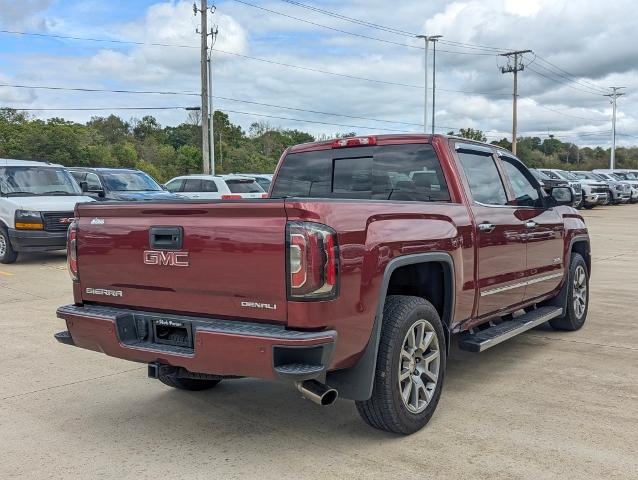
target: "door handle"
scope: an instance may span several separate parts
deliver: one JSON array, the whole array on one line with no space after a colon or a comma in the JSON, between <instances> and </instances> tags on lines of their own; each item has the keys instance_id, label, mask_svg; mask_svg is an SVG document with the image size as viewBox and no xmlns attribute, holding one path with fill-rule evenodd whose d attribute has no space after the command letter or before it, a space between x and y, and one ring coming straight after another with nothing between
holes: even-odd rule
<instances>
[{"instance_id":1,"label":"door handle","mask_svg":"<svg viewBox=\"0 0 638 480\"><path fill-rule=\"evenodd\" d=\"M489 233L493 231L495 229L495 225L492 224L487 222L483 222L483 223L478 224L478 229L483 232Z\"/></svg>"},{"instance_id":2,"label":"door handle","mask_svg":"<svg viewBox=\"0 0 638 480\"><path fill-rule=\"evenodd\" d=\"M537 227L539 225L534 221L527 221L525 224L526 228L531 229L533 229Z\"/></svg>"}]
</instances>

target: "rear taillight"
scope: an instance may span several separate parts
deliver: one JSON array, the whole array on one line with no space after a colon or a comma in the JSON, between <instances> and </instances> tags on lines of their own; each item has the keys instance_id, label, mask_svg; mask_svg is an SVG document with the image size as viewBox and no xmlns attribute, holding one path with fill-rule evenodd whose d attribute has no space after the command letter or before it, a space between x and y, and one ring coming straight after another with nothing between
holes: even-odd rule
<instances>
[{"instance_id":1,"label":"rear taillight","mask_svg":"<svg viewBox=\"0 0 638 480\"><path fill-rule=\"evenodd\" d=\"M73 221L69 227L67 235L67 258L69 274L74 282L79 281L79 276L77 256L77 220Z\"/></svg>"},{"instance_id":2,"label":"rear taillight","mask_svg":"<svg viewBox=\"0 0 638 480\"><path fill-rule=\"evenodd\" d=\"M242 199L242 196L238 194L223 194L222 196L221 194L221 199L224 200Z\"/></svg>"},{"instance_id":3,"label":"rear taillight","mask_svg":"<svg viewBox=\"0 0 638 480\"><path fill-rule=\"evenodd\" d=\"M324 225L310 222L302 222L295 221L287 223L287 249L288 299L293 300L323 300L336 298L338 292L338 265L339 259L336 232L332 229Z\"/></svg>"}]
</instances>

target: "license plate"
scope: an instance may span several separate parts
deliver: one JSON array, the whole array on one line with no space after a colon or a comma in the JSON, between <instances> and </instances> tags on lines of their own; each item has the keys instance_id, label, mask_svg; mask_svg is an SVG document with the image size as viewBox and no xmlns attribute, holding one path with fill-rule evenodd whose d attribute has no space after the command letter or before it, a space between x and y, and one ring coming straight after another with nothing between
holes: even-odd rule
<instances>
[{"instance_id":1,"label":"license plate","mask_svg":"<svg viewBox=\"0 0 638 480\"><path fill-rule=\"evenodd\" d=\"M152 321L154 342L159 344L163 344L188 348L193 348L192 326L189 322L185 322L173 320L161 319L155 319Z\"/></svg>"}]
</instances>

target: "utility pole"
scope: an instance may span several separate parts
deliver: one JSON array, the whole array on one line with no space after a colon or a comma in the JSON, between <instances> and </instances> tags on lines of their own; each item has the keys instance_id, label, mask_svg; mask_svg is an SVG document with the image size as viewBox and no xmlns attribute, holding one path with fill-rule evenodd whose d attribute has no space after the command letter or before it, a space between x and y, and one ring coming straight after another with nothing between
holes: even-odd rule
<instances>
[{"instance_id":1,"label":"utility pole","mask_svg":"<svg viewBox=\"0 0 638 480\"><path fill-rule=\"evenodd\" d=\"M210 29L211 42L211 46L208 52L207 61L208 73L209 114L209 123L208 121L209 129L208 131L209 141L210 174L215 175L215 160L214 137L214 113L213 102L212 79L212 56L213 48L217 38L218 30L217 26L215 26ZM214 13L215 7L211 7L211 12Z\"/></svg>"},{"instance_id":2,"label":"utility pole","mask_svg":"<svg viewBox=\"0 0 638 480\"><path fill-rule=\"evenodd\" d=\"M207 54L208 56L208 34L207 15L208 11L207 0L200 0L200 7L198 8L195 2L193 6L194 15L201 14L201 23L199 31L201 37L200 56L201 92L201 116L202 138L202 172L205 174L210 174L210 158L209 125L209 88Z\"/></svg>"},{"instance_id":3,"label":"utility pole","mask_svg":"<svg viewBox=\"0 0 638 480\"><path fill-rule=\"evenodd\" d=\"M433 71L432 100L432 127L431 131L433 136L435 133L435 120L436 98L436 44L437 40L443 36L441 35L430 36L430 39L433 43Z\"/></svg>"},{"instance_id":4,"label":"utility pole","mask_svg":"<svg viewBox=\"0 0 638 480\"><path fill-rule=\"evenodd\" d=\"M516 156L517 134L517 113L518 79L518 72L524 70L524 65L518 60L526 53L531 53L531 50L519 50L500 54L498 55L507 57L508 61L508 65L501 68L502 73L514 73L513 90L513 105L512 138L512 153ZM514 60L513 65L509 63L511 56Z\"/></svg>"},{"instance_id":5,"label":"utility pole","mask_svg":"<svg viewBox=\"0 0 638 480\"><path fill-rule=\"evenodd\" d=\"M612 108L612 142L610 160L610 169L614 170L615 166L615 158L616 136L616 124L617 102L617 98L625 94L617 91L626 87L610 87L613 93L604 95L611 98Z\"/></svg>"},{"instance_id":6,"label":"utility pole","mask_svg":"<svg viewBox=\"0 0 638 480\"><path fill-rule=\"evenodd\" d=\"M425 60L424 65L424 121L423 123L424 133L427 133L427 125L428 113L427 109L428 97L428 61L429 41L437 39L441 37L437 35L435 36L417 35L416 38L423 39L425 44L424 56Z\"/></svg>"}]
</instances>

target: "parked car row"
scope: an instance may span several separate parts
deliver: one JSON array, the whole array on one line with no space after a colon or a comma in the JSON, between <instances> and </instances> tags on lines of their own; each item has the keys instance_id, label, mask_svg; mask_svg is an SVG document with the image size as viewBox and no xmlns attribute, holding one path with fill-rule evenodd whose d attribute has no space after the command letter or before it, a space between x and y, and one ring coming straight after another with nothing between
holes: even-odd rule
<instances>
[{"instance_id":1,"label":"parked car row","mask_svg":"<svg viewBox=\"0 0 638 480\"><path fill-rule=\"evenodd\" d=\"M557 186L569 186L572 190L574 198L574 207L590 209L598 205L616 205L626 203L638 203L638 170L617 170L571 171L541 168L542 169L531 169L531 171L544 187L548 191Z\"/></svg>"},{"instance_id":2,"label":"parked car row","mask_svg":"<svg viewBox=\"0 0 638 480\"><path fill-rule=\"evenodd\" d=\"M205 200L226 200L267 198L273 174L190 175L175 177L162 186L146 173L133 169L70 167L42 162L0 159L0 263L13 263L21 252L32 252L65 249L67 228L73 219L76 203L99 201L156 201L182 199ZM541 168L530 170L548 193L557 187L568 187L572 190L573 208L592 208L598 205L638 202L638 170L595 170L591 172ZM395 199L401 199L402 184L417 182L426 185L439 195L439 181L428 171L408 175L391 172L390 178Z\"/></svg>"},{"instance_id":3,"label":"parked car row","mask_svg":"<svg viewBox=\"0 0 638 480\"><path fill-rule=\"evenodd\" d=\"M73 221L75 205L79 203L101 201L156 201L181 199L223 199L262 198L266 196L272 176L265 174L207 175L193 175L178 177L169 181L166 185L161 185L145 172L131 169L71 167L42 162L7 159L0 159L0 263L12 263L16 261L20 252L41 252L66 248L68 226Z\"/></svg>"}]
</instances>

